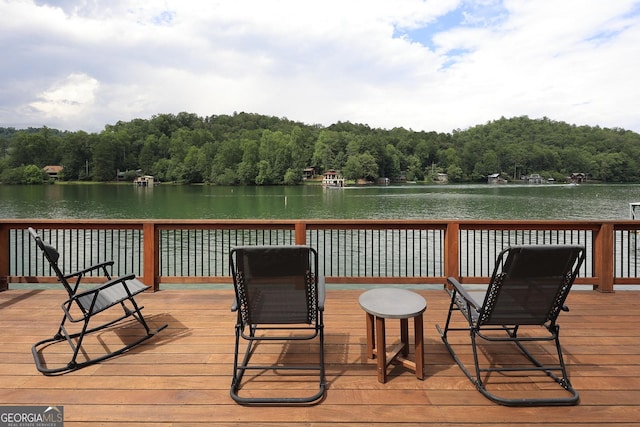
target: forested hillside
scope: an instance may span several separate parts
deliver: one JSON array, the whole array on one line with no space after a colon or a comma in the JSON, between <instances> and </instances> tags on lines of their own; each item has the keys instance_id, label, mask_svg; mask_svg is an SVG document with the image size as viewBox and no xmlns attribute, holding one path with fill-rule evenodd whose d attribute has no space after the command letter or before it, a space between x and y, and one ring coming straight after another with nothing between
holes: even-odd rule
<instances>
[{"instance_id":1,"label":"forested hillside","mask_svg":"<svg viewBox=\"0 0 640 427\"><path fill-rule=\"evenodd\" d=\"M64 167L61 180L114 181L120 171L128 181L138 173L153 175L160 181L184 183L206 183L222 185L247 185L300 184L304 167L313 167L320 173L329 169L340 169L347 179L405 178L412 181L431 180L437 172L447 173L451 182L468 182L485 181L488 174L501 173L511 178L535 173L561 181L574 172L586 173L590 179L606 182L640 182L640 134L628 130L572 125L547 119L531 119L527 117L504 118L464 130L455 130L451 133L420 132L399 128L389 130L372 128L366 125L340 122L327 127L256 114L242 113L204 117L182 112L176 115L167 114L108 125L100 133L69 132L46 128L20 130L0 127L0 180L4 183L36 183L46 181L41 169L46 165L60 165Z\"/></svg>"}]
</instances>

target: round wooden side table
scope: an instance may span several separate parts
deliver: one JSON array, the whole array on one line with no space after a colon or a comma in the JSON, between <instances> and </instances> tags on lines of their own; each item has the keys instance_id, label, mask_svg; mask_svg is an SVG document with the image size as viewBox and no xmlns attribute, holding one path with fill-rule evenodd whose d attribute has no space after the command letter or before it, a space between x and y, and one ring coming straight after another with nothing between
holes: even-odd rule
<instances>
[{"instance_id":1,"label":"round wooden side table","mask_svg":"<svg viewBox=\"0 0 640 427\"><path fill-rule=\"evenodd\" d=\"M393 363L399 364L415 372L417 378L421 380L424 378L423 314L427 306L426 300L420 295L410 290L390 288L370 289L359 296L359 304L366 313L367 343L367 354L370 359L377 358L377 370L379 382L384 383L387 377L387 367ZM387 352L385 325L385 319L400 319L400 342ZM409 318L414 318L415 351L414 362L408 359L409 350L408 323Z\"/></svg>"}]
</instances>

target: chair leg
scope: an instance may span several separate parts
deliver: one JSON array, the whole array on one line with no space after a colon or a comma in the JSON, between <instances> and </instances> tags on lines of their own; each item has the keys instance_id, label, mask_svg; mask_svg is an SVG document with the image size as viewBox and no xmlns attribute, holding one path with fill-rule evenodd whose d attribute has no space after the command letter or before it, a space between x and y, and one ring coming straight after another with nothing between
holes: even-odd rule
<instances>
[{"instance_id":1,"label":"chair leg","mask_svg":"<svg viewBox=\"0 0 640 427\"><path fill-rule=\"evenodd\" d=\"M444 329L441 329L439 325L437 324L436 323L436 327L440 334L444 341L446 339L447 335L450 325L450 323L453 311L457 309L455 305L455 300L456 292L454 289L451 293L451 295L450 304Z\"/></svg>"},{"instance_id":2,"label":"chair leg","mask_svg":"<svg viewBox=\"0 0 640 427\"><path fill-rule=\"evenodd\" d=\"M243 368L239 367L238 363L239 359L239 351L241 332L241 325L236 325L235 330L234 362L233 367L233 373L231 387L231 396L237 395L237 392L243 377L244 372ZM248 347L243 358L242 366L244 367L248 361L248 357L250 350L250 346ZM249 346L251 345L252 341L249 341Z\"/></svg>"},{"instance_id":3,"label":"chair leg","mask_svg":"<svg viewBox=\"0 0 640 427\"><path fill-rule=\"evenodd\" d=\"M548 367L539 362L538 359L525 348L521 341L517 340L515 342L521 351L532 363L565 389L573 394L577 397L577 393L573 388L569 380L565 362L563 357L562 350L559 340L559 326L555 325L549 329L551 334L552 334L558 360L558 367ZM552 371L561 371L561 377L559 377Z\"/></svg>"},{"instance_id":4,"label":"chair leg","mask_svg":"<svg viewBox=\"0 0 640 427\"><path fill-rule=\"evenodd\" d=\"M548 328L552 338L542 338L538 341L554 340L559 362L559 366L546 366L539 362L524 346L522 342L518 337L518 327L512 328L503 327L497 329L503 329L507 334L509 338L496 340L501 341L513 342L529 360L533 363L534 367L495 368L481 368L477 346L477 337L490 341L491 340L479 335L470 321L468 328L450 328L451 312L458 309L454 306L453 297L444 330L438 324L436 327L443 342L454 360L476 389L486 397L496 403L508 406L566 406L578 404L579 395L569 382L559 340L559 327L555 325ZM569 393L569 397L549 398L532 398L512 399L499 396L487 390L486 383L483 379L483 373L496 372L519 372L531 371L543 371ZM472 348L474 367L473 373L465 366L448 340L449 331L466 331L469 335ZM562 372L562 379L553 373L553 370Z\"/></svg>"},{"instance_id":5,"label":"chair leg","mask_svg":"<svg viewBox=\"0 0 640 427\"><path fill-rule=\"evenodd\" d=\"M32 354L38 370L45 375L61 374L76 370L89 365L103 361L124 353L129 350L154 336L169 325L166 324L154 330L151 330L142 315L141 310L144 307L140 307L131 299L130 299L135 309L131 310L125 307L124 314L115 319L106 322L94 327L90 327L91 316L86 315L80 332L67 334L65 324L67 320L66 314L62 319L57 334L52 338L41 340L32 346ZM107 328L124 320L129 317L132 317L145 328L145 335L133 342L123 346L116 350L98 357L92 358L82 362L78 362L77 358L82 348L83 341L86 336L93 333ZM73 351L72 355L69 361L65 366L53 368L46 367L44 361L41 356L41 351L46 347L63 341L67 342Z\"/></svg>"},{"instance_id":6,"label":"chair leg","mask_svg":"<svg viewBox=\"0 0 640 427\"><path fill-rule=\"evenodd\" d=\"M249 326L250 332L248 336L243 333L243 328L241 324L236 326L236 339L234 353L234 369L230 391L230 395L234 401L240 404L290 404L294 405L305 404L317 404L324 398L326 391L325 362L324 359L324 329L322 321L322 314L320 314L319 323L317 327L317 333L312 336L318 337L320 346L319 361L318 365L303 367L285 367L277 365L249 365L251 357L256 347L257 343L261 338L255 336L255 326ZM319 390L311 396L296 398L281 397L276 398L264 397L254 397L250 398L241 396L239 394L244 374L248 370L301 370L318 371ZM244 338L248 341L244 356L239 365L239 356L240 338Z\"/></svg>"},{"instance_id":7,"label":"chair leg","mask_svg":"<svg viewBox=\"0 0 640 427\"><path fill-rule=\"evenodd\" d=\"M121 301L121 305L126 315L134 317L144 328L148 335L150 333L150 329L143 316L142 315L141 310L145 307L139 307L135 300L132 298L129 300L133 308L134 309L130 309L126 306L125 301Z\"/></svg>"},{"instance_id":8,"label":"chair leg","mask_svg":"<svg viewBox=\"0 0 640 427\"><path fill-rule=\"evenodd\" d=\"M326 388L326 378L325 363L324 340L324 333L323 312L320 312L319 315L320 316L319 321L319 330L320 352L320 390L324 396Z\"/></svg>"}]
</instances>

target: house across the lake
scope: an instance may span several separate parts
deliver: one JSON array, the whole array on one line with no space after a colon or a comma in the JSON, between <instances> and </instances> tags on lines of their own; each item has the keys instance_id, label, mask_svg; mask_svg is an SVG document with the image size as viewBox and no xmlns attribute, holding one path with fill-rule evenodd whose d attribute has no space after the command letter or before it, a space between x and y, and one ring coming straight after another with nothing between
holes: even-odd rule
<instances>
[{"instance_id":1,"label":"house across the lake","mask_svg":"<svg viewBox=\"0 0 640 427\"><path fill-rule=\"evenodd\" d=\"M522 180L527 183L534 184L539 184L546 183L546 180L540 175L536 173L534 173L534 174L522 176Z\"/></svg>"},{"instance_id":2,"label":"house across the lake","mask_svg":"<svg viewBox=\"0 0 640 427\"><path fill-rule=\"evenodd\" d=\"M138 186L139 187L150 187L154 185L154 177L149 175L141 175L143 176L139 176L134 179L134 185Z\"/></svg>"},{"instance_id":3,"label":"house across the lake","mask_svg":"<svg viewBox=\"0 0 640 427\"><path fill-rule=\"evenodd\" d=\"M570 177L569 178L571 183L579 184L584 183L588 180L587 179L586 173L572 173Z\"/></svg>"},{"instance_id":4,"label":"house across the lake","mask_svg":"<svg viewBox=\"0 0 640 427\"><path fill-rule=\"evenodd\" d=\"M342 175L338 172L334 170L328 170L323 174L323 178L322 185L329 187L344 187L344 179Z\"/></svg>"},{"instance_id":5,"label":"house across the lake","mask_svg":"<svg viewBox=\"0 0 640 427\"><path fill-rule=\"evenodd\" d=\"M445 173L437 173L435 177L434 178L434 182L439 183L448 183L448 175Z\"/></svg>"},{"instance_id":6,"label":"house across the lake","mask_svg":"<svg viewBox=\"0 0 640 427\"><path fill-rule=\"evenodd\" d=\"M500 173L496 173L494 174L488 175L488 181L486 181L490 184L497 184L506 183L507 181L508 180L503 177L502 177Z\"/></svg>"},{"instance_id":7,"label":"house across the lake","mask_svg":"<svg viewBox=\"0 0 640 427\"><path fill-rule=\"evenodd\" d=\"M60 174L63 170L63 166L57 165L48 165L43 168L43 171L48 175L50 179L52 179L56 180L60 178Z\"/></svg>"},{"instance_id":8,"label":"house across the lake","mask_svg":"<svg viewBox=\"0 0 640 427\"><path fill-rule=\"evenodd\" d=\"M311 167L308 167L303 170L303 180L308 180L313 179L316 177L316 173L315 168Z\"/></svg>"}]
</instances>

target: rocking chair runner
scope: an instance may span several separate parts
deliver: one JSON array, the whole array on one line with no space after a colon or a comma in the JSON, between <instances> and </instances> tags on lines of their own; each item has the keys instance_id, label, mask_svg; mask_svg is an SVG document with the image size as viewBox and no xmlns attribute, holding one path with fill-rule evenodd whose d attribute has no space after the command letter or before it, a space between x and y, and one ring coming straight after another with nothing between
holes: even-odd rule
<instances>
[{"instance_id":1,"label":"rocking chair runner","mask_svg":"<svg viewBox=\"0 0 640 427\"><path fill-rule=\"evenodd\" d=\"M242 404L293 404L316 403L325 395L324 338L323 316L325 292L323 278L318 275L318 260L316 251L312 247L297 245L293 246L244 246L234 248L230 254L230 266L233 278L236 298L231 311L237 311L237 321L235 329L235 346L233 376L230 394L235 401ZM270 371L278 373L289 372L316 372L319 388L312 395L300 397L248 397L240 396L244 374L249 370L263 372ZM277 363L272 365L261 365L249 363L258 343L265 340L309 340L319 337L318 362L306 365ZM243 361L239 362L239 345L241 338L248 341Z\"/></svg>"},{"instance_id":2,"label":"rocking chair runner","mask_svg":"<svg viewBox=\"0 0 640 427\"><path fill-rule=\"evenodd\" d=\"M69 298L61 305L64 313L57 332L53 337L37 342L31 349L38 370L45 374L59 374L75 370L94 363L100 362L125 352L152 337L158 332L167 327L166 324L155 330L150 329L141 312L143 307L138 305L134 297L150 287L136 279L134 274L113 278L109 275L109 269L113 266L114 261L103 262L70 274L64 274L58 265L59 253L55 248L45 243L39 236L31 226L28 230L67 292ZM106 354L86 360L78 360L78 356L82 349L84 338L88 335L111 326L132 316L145 330L145 335L132 342ZM70 361L64 366L52 368L45 365L40 353L45 347L66 340L72 350ZM82 277L93 271L99 271L108 280L104 283L86 290L80 288ZM120 305L124 313L104 323L89 327L93 316ZM69 332L68 328L70 323L81 323L80 332ZM68 280L73 278L77 279L73 285Z\"/></svg>"},{"instance_id":3,"label":"rocking chair runner","mask_svg":"<svg viewBox=\"0 0 640 427\"><path fill-rule=\"evenodd\" d=\"M569 311L564 303L585 256L585 249L578 246L541 245L508 248L499 254L493 274L486 292L470 292L454 278L447 279L452 288L450 308L444 330L436 325L442 339L455 361L479 391L494 402L509 406L575 405L580 397L569 381L559 339L559 326L555 323L560 311ZM508 398L487 390L487 381L492 373L532 372L541 370L568 392L568 396L552 397ZM523 366L485 367L480 366L477 343L477 338L489 341L514 342L532 364ZM449 332L464 331L470 334L474 366L473 372L466 368L449 342ZM544 365L526 349L523 342L554 341L559 363L555 365ZM468 323L468 327L462 328L450 327L453 311L459 311ZM540 326L542 334L518 335L521 326ZM490 331L505 331L506 335L497 335Z\"/></svg>"}]
</instances>

